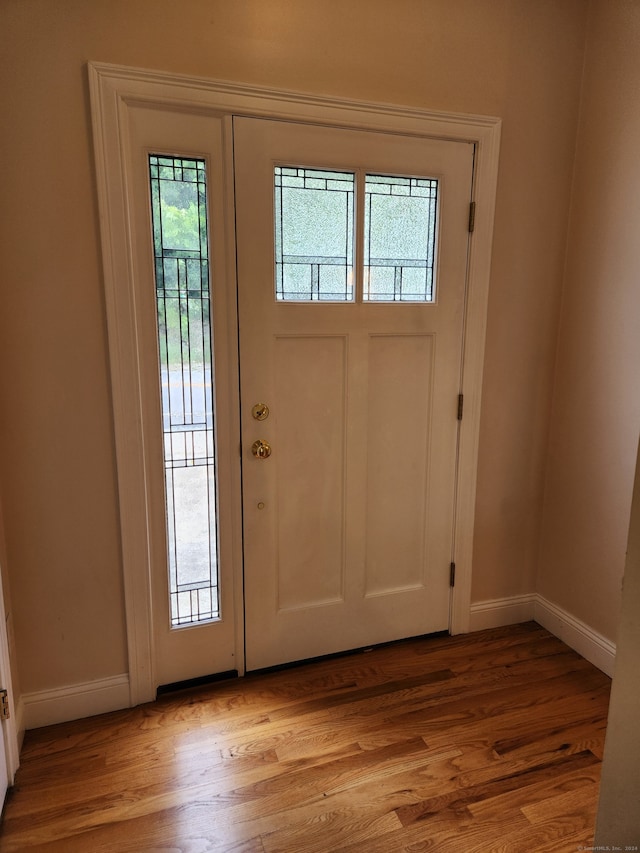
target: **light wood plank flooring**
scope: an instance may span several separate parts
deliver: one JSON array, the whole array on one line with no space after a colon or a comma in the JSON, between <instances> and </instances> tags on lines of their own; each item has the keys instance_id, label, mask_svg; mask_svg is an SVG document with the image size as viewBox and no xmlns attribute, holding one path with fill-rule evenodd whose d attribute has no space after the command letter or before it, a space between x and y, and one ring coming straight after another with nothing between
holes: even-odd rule
<instances>
[{"instance_id":1,"label":"light wood plank flooring","mask_svg":"<svg viewBox=\"0 0 640 853\"><path fill-rule=\"evenodd\" d=\"M534 622L462 636L428 638L183 692L137 708L27 733L15 787L8 797L0 839L0 851L113 851L117 853L235 851L242 853L420 853L490 853L496 851L571 853L592 844L610 680Z\"/></svg>"}]
</instances>

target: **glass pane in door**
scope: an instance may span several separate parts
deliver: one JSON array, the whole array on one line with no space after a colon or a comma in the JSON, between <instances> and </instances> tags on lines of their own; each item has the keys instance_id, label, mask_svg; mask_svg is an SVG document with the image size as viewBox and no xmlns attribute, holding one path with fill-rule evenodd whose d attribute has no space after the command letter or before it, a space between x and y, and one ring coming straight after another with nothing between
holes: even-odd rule
<instances>
[{"instance_id":1,"label":"glass pane in door","mask_svg":"<svg viewBox=\"0 0 640 853\"><path fill-rule=\"evenodd\" d=\"M219 617L217 533L213 389L212 380L211 311L209 273L206 168L205 160L155 155L149 155L154 250L159 366L161 393L168 556L168 585L171 625L177 627L202 623Z\"/></svg>"},{"instance_id":2,"label":"glass pane in door","mask_svg":"<svg viewBox=\"0 0 640 853\"><path fill-rule=\"evenodd\" d=\"M438 181L434 179L376 175L368 174L365 179L364 242L364 288L363 297L365 301L398 302L434 302L434 274L436 247Z\"/></svg>"},{"instance_id":3,"label":"glass pane in door","mask_svg":"<svg viewBox=\"0 0 640 853\"><path fill-rule=\"evenodd\" d=\"M276 299L283 301L354 301L353 279L354 257L354 193L355 177L353 173L306 168L276 166L274 178L275 200L275 255Z\"/></svg>"}]
</instances>

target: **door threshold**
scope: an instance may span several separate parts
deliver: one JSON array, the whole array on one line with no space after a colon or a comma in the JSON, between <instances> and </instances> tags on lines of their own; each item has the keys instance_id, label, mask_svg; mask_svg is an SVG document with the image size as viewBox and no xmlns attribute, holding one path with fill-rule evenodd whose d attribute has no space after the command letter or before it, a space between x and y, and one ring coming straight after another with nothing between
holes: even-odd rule
<instances>
[{"instance_id":1,"label":"door threshold","mask_svg":"<svg viewBox=\"0 0 640 853\"><path fill-rule=\"evenodd\" d=\"M156 698L167 694L189 689L206 685L220 681L238 678L238 670L230 670L224 672L207 675L158 686L156 693Z\"/></svg>"},{"instance_id":2,"label":"door threshold","mask_svg":"<svg viewBox=\"0 0 640 853\"><path fill-rule=\"evenodd\" d=\"M400 645L404 643L409 643L417 640L432 639L450 635L449 629L426 634L418 635L385 642L337 652L303 659L252 670L247 670L246 675L257 675L278 672L303 666L310 664L367 653L377 649Z\"/></svg>"}]
</instances>

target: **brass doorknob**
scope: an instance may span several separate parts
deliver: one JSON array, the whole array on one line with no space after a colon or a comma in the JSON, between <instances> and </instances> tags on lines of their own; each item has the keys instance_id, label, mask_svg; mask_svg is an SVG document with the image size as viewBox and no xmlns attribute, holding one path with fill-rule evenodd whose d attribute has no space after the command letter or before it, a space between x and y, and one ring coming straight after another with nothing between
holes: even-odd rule
<instances>
[{"instance_id":1,"label":"brass doorknob","mask_svg":"<svg viewBox=\"0 0 640 853\"><path fill-rule=\"evenodd\" d=\"M272 452L271 447L268 442L261 439L257 439L253 444L251 450L253 455L257 458L261 459L265 459L269 457Z\"/></svg>"}]
</instances>

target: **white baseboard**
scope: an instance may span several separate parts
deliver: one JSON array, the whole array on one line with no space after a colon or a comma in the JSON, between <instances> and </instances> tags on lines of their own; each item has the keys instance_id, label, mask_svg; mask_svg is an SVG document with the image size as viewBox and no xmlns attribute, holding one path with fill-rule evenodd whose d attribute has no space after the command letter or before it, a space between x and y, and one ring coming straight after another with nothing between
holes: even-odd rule
<instances>
[{"instance_id":1,"label":"white baseboard","mask_svg":"<svg viewBox=\"0 0 640 853\"><path fill-rule=\"evenodd\" d=\"M18 742L18 755L21 752L26 728L24 720L24 701L22 696L20 696L17 701L15 706L16 722L16 727Z\"/></svg>"},{"instance_id":2,"label":"white baseboard","mask_svg":"<svg viewBox=\"0 0 640 853\"><path fill-rule=\"evenodd\" d=\"M130 701L129 678L127 674L50 690L25 694L21 696L20 723L25 729L37 728L57 723L79 719L129 707Z\"/></svg>"},{"instance_id":3,"label":"white baseboard","mask_svg":"<svg viewBox=\"0 0 640 853\"><path fill-rule=\"evenodd\" d=\"M534 620L608 675L612 677L616 651L615 644L566 611L538 594L529 594L473 603L470 608L470 630L474 631Z\"/></svg>"},{"instance_id":4,"label":"white baseboard","mask_svg":"<svg viewBox=\"0 0 640 853\"><path fill-rule=\"evenodd\" d=\"M534 619L535 594L528 594L498 599L472 603L470 609L470 631L474 631L520 623Z\"/></svg>"},{"instance_id":5,"label":"white baseboard","mask_svg":"<svg viewBox=\"0 0 640 853\"><path fill-rule=\"evenodd\" d=\"M609 640L569 613L540 595L536 595L533 619L540 624L605 673L612 678L616 652L616 644Z\"/></svg>"},{"instance_id":6,"label":"white baseboard","mask_svg":"<svg viewBox=\"0 0 640 853\"><path fill-rule=\"evenodd\" d=\"M566 611L538 594L527 594L473 603L470 608L470 632L534 620L608 675L613 675L616 648L615 644ZM96 715L130 707L129 676L125 674L108 678L65 687L21 695L16 708L16 723L20 734L25 730Z\"/></svg>"}]
</instances>

